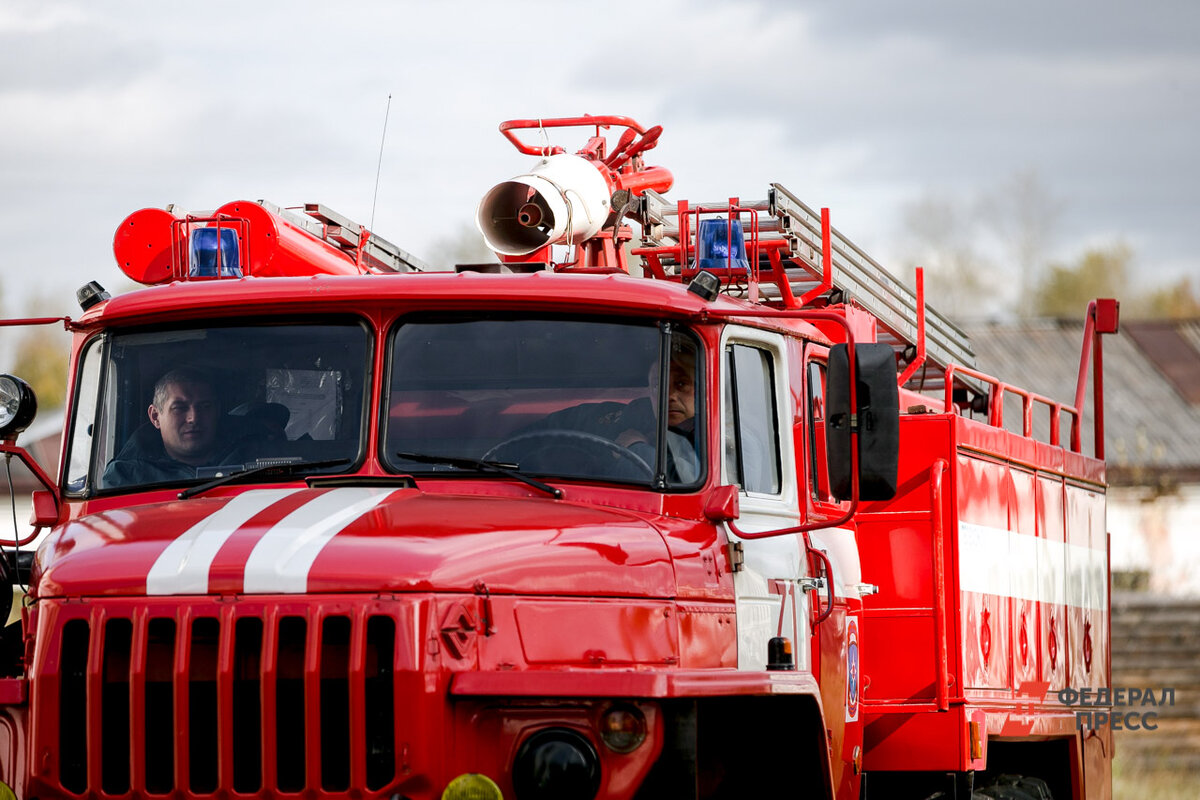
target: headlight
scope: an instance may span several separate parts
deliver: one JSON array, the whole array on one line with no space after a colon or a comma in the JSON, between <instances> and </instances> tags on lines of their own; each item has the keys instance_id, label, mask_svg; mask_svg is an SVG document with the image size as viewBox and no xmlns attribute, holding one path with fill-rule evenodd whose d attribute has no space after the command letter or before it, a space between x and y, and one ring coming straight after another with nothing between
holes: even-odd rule
<instances>
[{"instance_id":1,"label":"headlight","mask_svg":"<svg viewBox=\"0 0 1200 800\"><path fill-rule=\"evenodd\" d=\"M36 398L32 390L26 382L12 375L2 374L0 378L0 440L12 440L31 423L37 411Z\"/></svg>"},{"instance_id":2,"label":"headlight","mask_svg":"<svg viewBox=\"0 0 1200 800\"><path fill-rule=\"evenodd\" d=\"M534 733L520 747L513 768L513 781L517 800L594 800L601 781L601 768L596 750L586 738L573 730L562 728L547 728Z\"/></svg>"}]
</instances>

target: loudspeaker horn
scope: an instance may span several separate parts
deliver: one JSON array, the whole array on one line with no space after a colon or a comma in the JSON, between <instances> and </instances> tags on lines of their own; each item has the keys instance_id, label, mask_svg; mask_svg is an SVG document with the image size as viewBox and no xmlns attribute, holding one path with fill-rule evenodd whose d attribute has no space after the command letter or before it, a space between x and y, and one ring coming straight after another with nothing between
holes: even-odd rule
<instances>
[{"instance_id":1,"label":"loudspeaker horn","mask_svg":"<svg viewBox=\"0 0 1200 800\"><path fill-rule=\"evenodd\" d=\"M547 245L577 244L598 234L610 212L611 188L607 179L592 162L579 156L560 154L544 158L529 172L496 185L483 197L477 210L476 223L489 248L504 256L524 256Z\"/></svg>"}]
</instances>

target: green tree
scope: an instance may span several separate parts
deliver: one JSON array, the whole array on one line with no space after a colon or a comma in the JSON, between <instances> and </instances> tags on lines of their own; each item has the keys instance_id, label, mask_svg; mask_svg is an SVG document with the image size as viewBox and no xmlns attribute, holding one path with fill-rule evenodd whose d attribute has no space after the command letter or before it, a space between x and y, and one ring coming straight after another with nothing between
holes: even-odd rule
<instances>
[{"instance_id":1,"label":"green tree","mask_svg":"<svg viewBox=\"0 0 1200 800\"><path fill-rule=\"evenodd\" d=\"M1147 318L1171 319L1200 318L1200 294L1194 281L1185 277L1175 283L1159 289L1151 291L1134 299L1133 304L1126 304L1124 309L1125 313Z\"/></svg>"},{"instance_id":2,"label":"green tree","mask_svg":"<svg viewBox=\"0 0 1200 800\"><path fill-rule=\"evenodd\" d=\"M27 381L37 396L40 409L61 408L65 403L71 338L60 323L36 326L0 328L4 347L0 349L0 361L6 362L0 372L10 372ZM59 316L63 313L48 299L39 294L22 301L22 310L16 314L21 317L44 317ZM5 316L12 312L10 301L0 308L0 315Z\"/></svg>"},{"instance_id":3,"label":"green tree","mask_svg":"<svg viewBox=\"0 0 1200 800\"><path fill-rule=\"evenodd\" d=\"M1129 275L1134 252L1126 243L1119 242L1104 248L1090 248L1072 264L1052 264L1038 285L1030 300L1034 316L1072 319L1082 315L1089 301L1098 297L1111 297L1129 300Z\"/></svg>"},{"instance_id":4,"label":"green tree","mask_svg":"<svg viewBox=\"0 0 1200 800\"><path fill-rule=\"evenodd\" d=\"M67 385L69 350L69 339L60 328L42 326L27 331L18 341L14 365L14 372L28 382L37 396L40 409L61 408L65 404Z\"/></svg>"}]
</instances>

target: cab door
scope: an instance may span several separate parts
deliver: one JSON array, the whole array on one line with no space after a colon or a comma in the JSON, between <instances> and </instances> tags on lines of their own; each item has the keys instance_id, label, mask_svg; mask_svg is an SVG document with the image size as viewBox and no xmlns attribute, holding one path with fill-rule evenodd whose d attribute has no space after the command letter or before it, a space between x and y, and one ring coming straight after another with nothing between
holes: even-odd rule
<instances>
[{"instance_id":1,"label":"cab door","mask_svg":"<svg viewBox=\"0 0 1200 800\"><path fill-rule=\"evenodd\" d=\"M751 328L729 326L722 336L720 443L722 458L722 483L739 486L739 529L752 532L794 527L801 521L797 483L793 423L798 413L792 396L786 337ZM810 617L802 580L810 577L804 540L801 534L787 534L759 539L743 539L729 532L730 542L742 549L743 568L733 574L737 604L739 670L763 670L767 667L768 640L783 636L791 642L797 670L810 670Z\"/></svg>"},{"instance_id":2,"label":"cab door","mask_svg":"<svg viewBox=\"0 0 1200 800\"><path fill-rule=\"evenodd\" d=\"M811 657L814 674L818 678L829 727L842 741L840 756L833 764L835 780L841 794L857 795L858 768L861 763L863 732L860 714L862 685L860 656L862 645L863 596L874 588L863 581L855 526L851 522L837 527L821 528L808 532L808 542L814 565L827 563L832 572L832 592L812 592L813 619L819 620L811 640ZM803 399L805 420L803 425L797 425L797 436L803 438L806 473L802 488L809 520L835 520L843 516L849 504L834 498L829 479L825 433L826 419L825 405L828 349L820 345L808 344L796 361L801 362L804 375ZM817 568L818 574L824 575L824 569Z\"/></svg>"}]
</instances>

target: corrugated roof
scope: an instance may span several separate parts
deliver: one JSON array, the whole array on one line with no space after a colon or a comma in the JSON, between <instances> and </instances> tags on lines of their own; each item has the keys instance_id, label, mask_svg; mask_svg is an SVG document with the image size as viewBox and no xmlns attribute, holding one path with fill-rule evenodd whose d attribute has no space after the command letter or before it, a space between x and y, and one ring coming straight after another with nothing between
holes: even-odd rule
<instances>
[{"instance_id":1,"label":"corrugated roof","mask_svg":"<svg viewBox=\"0 0 1200 800\"><path fill-rule=\"evenodd\" d=\"M1104 337L1106 457L1117 473L1174 471L1200 474L1200 402L1189 402L1188 387L1200 385L1200 321L1159 323L1122 323L1120 334ZM1073 404L1083 335L1083 322L1037 321L963 326L972 337L980 369L1008 382L1065 403ZM1089 380L1083 428L1084 452L1092 452L1091 384ZM1168 352L1175 355L1162 366L1143 349L1141 331L1156 328L1150 348L1161 361Z\"/></svg>"},{"instance_id":2,"label":"corrugated roof","mask_svg":"<svg viewBox=\"0 0 1200 800\"><path fill-rule=\"evenodd\" d=\"M1191 405L1200 404L1200 353L1178 325L1170 321L1153 321L1149 322L1131 322L1123 326L1124 333L1130 336L1147 357L1171 383L1183 398Z\"/></svg>"}]
</instances>

